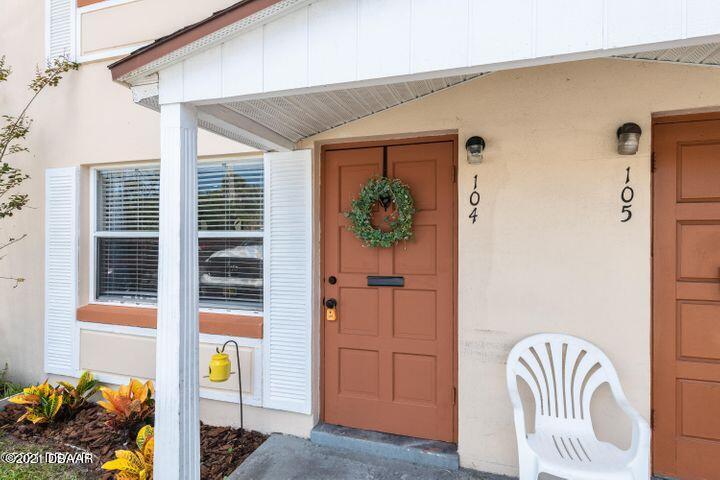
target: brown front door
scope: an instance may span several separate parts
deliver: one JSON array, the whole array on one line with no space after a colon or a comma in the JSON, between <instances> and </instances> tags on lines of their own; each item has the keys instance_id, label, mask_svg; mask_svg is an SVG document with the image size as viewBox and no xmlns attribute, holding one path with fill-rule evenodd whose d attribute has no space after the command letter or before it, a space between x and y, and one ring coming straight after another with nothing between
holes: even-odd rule
<instances>
[{"instance_id":1,"label":"brown front door","mask_svg":"<svg viewBox=\"0 0 720 480\"><path fill-rule=\"evenodd\" d=\"M357 145L350 147L326 147L323 154L324 216L324 279L324 298L337 300L337 321L323 320L324 421L332 424L454 442L455 335L454 331L455 265L455 187L453 174L456 138L443 137L422 143ZM348 222L342 213L350 210L350 203L371 176L382 174L385 169L387 177L400 179L409 186L415 203L414 238L390 248L367 248L346 228ZM368 286L370 276L402 277L405 286ZM378 220L385 212L378 204Z\"/></svg>"},{"instance_id":2,"label":"brown front door","mask_svg":"<svg viewBox=\"0 0 720 480\"><path fill-rule=\"evenodd\" d=\"M654 176L654 258L653 399L654 419L653 456L655 473L687 480L720 479L720 115L713 118L706 115L654 124L654 138L656 170Z\"/></svg>"}]
</instances>

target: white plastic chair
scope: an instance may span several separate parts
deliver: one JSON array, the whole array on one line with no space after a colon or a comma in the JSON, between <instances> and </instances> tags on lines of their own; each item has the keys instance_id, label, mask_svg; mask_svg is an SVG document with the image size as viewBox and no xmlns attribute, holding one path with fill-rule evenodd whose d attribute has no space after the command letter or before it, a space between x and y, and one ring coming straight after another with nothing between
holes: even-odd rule
<instances>
[{"instance_id":1,"label":"white plastic chair","mask_svg":"<svg viewBox=\"0 0 720 480\"><path fill-rule=\"evenodd\" d=\"M615 369L608 357L598 348L587 341L567 335L553 334L539 334L524 339L512 349L507 361L507 384L513 407L519 455L520 480L536 480L541 472L573 480L645 480L649 478L650 429L648 423L627 401ZM597 388L607 381L615 400L632 421L632 441L629 450L623 450L612 444L598 440L595 435L589 410L591 399ZM518 375L529 385L535 400L535 433L527 433L522 403L518 390Z\"/></svg>"}]
</instances>

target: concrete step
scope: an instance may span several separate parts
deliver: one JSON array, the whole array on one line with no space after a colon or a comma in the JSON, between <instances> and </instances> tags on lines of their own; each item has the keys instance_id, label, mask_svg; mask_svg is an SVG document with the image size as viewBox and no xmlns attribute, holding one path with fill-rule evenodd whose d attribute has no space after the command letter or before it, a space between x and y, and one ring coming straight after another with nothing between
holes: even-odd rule
<instances>
[{"instance_id":1,"label":"concrete step","mask_svg":"<svg viewBox=\"0 0 720 480\"><path fill-rule=\"evenodd\" d=\"M311 432L311 442L315 444L333 448L337 448L370 454L389 459L399 460L456 471L459 467L459 460L456 445L450 443L397 435L327 424L319 424Z\"/></svg>"}]
</instances>

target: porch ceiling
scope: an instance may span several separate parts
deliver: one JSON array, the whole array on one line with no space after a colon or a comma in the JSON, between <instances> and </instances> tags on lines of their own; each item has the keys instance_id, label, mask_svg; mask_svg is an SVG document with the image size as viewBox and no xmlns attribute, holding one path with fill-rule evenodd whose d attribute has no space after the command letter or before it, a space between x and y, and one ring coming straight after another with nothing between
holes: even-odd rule
<instances>
[{"instance_id":1,"label":"porch ceiling","mask_svg":"<svg viewBox=\"0 0 720 480\"><path fill-rule=\"evenodd\" d=\"M212 114L205 111L200 111L198 117L198 126L202 129L215 133L223 137L233 140L242 144L262 151L277 150L282 148L270 146L267 140L259 136L243 130L231 123L223 121ZM136 103L145 107L160 112L159 98L156 92L135 100Z\"/></svg>"},{"instance_id":2,"label":"porch ceiling","mask_svg":"<svg viewBox=\"0 0 720 480\"><path fill-rule=\"evenodd\" d=\"M292 150L298 141L327 130L457 85L486 74L482 73L350 88L282 96L199 105L198 123L200 127L257 149L265 151ZM147 94L140 93L135 102L159 111L158 95L155 89Z\"/></svg>"},{"instance_id":3,"label":"porch ceiling","mask_svg":"<svg viewBox=\"0 0 720 480\"><path fill-rule=\"evenodd\" d=\"M640 60L665 62L686 64L716 66L720 66L720 43L711 43L701 45L678 48L658 50L618 56L620 58L624 58Z\"/></svg>"},{"instance_id":4,"label":"porch ceiling","mask_svg":"<svg viewBox=\"0 0 720 480\"><path fill-rule=\"evenodd\" d=\"M293 142L298 141L324 131L453 86L482 75L464 75L433 79L311 93L224 103L225 107L256 122Z\"/></svg>"}]
</instances>

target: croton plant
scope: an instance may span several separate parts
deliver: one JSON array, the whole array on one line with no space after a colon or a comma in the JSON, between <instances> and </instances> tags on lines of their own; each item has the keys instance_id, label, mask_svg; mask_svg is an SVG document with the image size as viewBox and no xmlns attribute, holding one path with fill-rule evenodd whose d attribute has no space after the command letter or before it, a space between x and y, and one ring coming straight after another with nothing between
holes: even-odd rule
<instances>
[{"instance_id":1,"label":"croton plant","mask_svg":"<svg viewBox=\"0 0 720 480\"><path fill-rule=\"evenodd\" d=\"M91 372L84 371L76 386L66 382L60 382L58 386L53 386L46 381L42 384L30 386L23 389L23 392L10 398L9 402L25 406L26 411L17 421L27 420L35 424L41 424L53 422L57 419L65 419L72 418L98 390L99 387Z\"/></svg>"},{"instance_id":2,"label":"croton plant","mask_svg":"<svg viewBox=\"0 0 720 480\"><path fill-rule=\"evenodd\" d=\"M109 426L119 429L126 428L138 423L145 422L154 415L154 398L153 400L154 388L153 383L149 380L143 383L133 377L127 385L120 386L118 390L113 390L104 386L100 390L105 400L97 402L102 407L111 415L111 419L107 422Z\"/></svg>"},{"instance_id":3,"label":"croton plant","mask_svg":"<svg viewBox=\"0 0 720 480\"><path fill-rule=\"evenodd\" d=\"M127 450L118 450L114 452L116 458L107 462L102 465L103 469L117 472L114 477L118 480L151 480L153 472L154 438L153 426L147 425L142 428L138 431L136 442L138 450L133 451Z\"/></svg>"}]
</instances>

